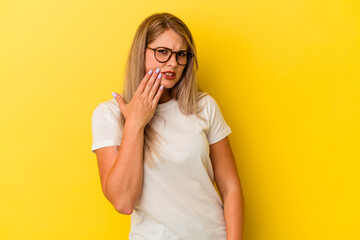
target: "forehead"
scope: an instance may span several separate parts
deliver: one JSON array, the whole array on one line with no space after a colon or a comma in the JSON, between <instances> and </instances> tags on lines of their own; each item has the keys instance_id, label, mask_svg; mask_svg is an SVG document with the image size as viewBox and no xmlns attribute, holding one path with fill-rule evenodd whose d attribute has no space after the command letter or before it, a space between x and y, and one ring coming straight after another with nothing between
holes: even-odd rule
<instances>
[{"instance_id":1,"label":"forehead","mask_svg":"<svg viewBox=\"0 0 360 240\"><path fill-rule=\"evenodd\" d=\"M162 33L151 43L151 47L166 47L171 49L174 51L182 50L186 50L187 48L187 44L185 39L181 36L172 30L166 30L166 31Z\"/></svg>"}]
</instances>

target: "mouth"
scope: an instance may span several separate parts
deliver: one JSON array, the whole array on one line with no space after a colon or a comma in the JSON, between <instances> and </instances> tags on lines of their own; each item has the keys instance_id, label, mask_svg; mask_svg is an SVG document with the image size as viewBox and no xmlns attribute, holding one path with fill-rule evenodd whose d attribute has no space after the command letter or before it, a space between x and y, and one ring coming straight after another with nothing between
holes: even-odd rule
<instances>
[{"instance_id":1,"label":"mouth","mask_svg":"<svg viewBox=\"0 0 360 240\"><path fill-rule=\"evenodd\" d=\"M176 73L172 71L164 71L166 72L161 72L163 77L166 79L171 80L172 80L176 77Z\"/></svg>"}]
</instances>

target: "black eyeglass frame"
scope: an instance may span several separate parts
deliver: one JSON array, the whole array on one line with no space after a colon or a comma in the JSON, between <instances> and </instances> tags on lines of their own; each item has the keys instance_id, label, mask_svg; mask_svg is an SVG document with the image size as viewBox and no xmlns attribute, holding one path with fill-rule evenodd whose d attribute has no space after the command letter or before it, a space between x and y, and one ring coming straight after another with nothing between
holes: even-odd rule
<instances>
[{"instance_id":1,"label":"black eyeglass frame","mask_svg":"<svg viewBox=\"0 0 360 240\"><path fill-rule=\"evenodd\" d=\"M176 60L179 65L183 66L188 65L186 64L190 61L189 60L195 55L191 53L186 50L178 51L171 51L173 50L165 47L161 47L153 48L147 46L146 48L150 49L150 50L154 51L154 56L157 61L161 63L164 63L170 60L173 54L175 53L176 55ZM168 50L172 53L168 56L170 57L165 61L159 61L156 57L156 50L159 49L159 48ZM180 52L186 52L187 54L187 63L185 64L180 64L178 60L178 56L177 53L179 53Z\"/></svg>"}]
</instances>

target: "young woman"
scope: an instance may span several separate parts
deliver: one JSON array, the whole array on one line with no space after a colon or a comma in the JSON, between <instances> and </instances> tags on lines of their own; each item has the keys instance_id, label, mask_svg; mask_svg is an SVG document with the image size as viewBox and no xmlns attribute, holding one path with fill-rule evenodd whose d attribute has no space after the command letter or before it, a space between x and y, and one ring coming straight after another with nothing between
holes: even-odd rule
<instances>
[{"instance_id":1,"label":"young woman","mask_svg":"<svg viewBox=\"0 0 360 240\"><path fill-rule=\"evenodd\" d=\"M131 214L131 228L128 239L135 240L146 239L153 240L192 239L221 240L242 240L243 228L244 204L242 192L234 158L227 135L231 132L215 100L208 94L201 92L196 82L197 58L195 44L188 27L178 18L168 13L158 13L150 16L143 21L137 31L129 54L124 84L124 90L122 94L113 93L114 99L99 104L92 115L92 126L93 138L92 151L96 153L103 193L117 211L123 214ZM215 188L215 181L221 198Z\"/></svg>"}]
</instances>

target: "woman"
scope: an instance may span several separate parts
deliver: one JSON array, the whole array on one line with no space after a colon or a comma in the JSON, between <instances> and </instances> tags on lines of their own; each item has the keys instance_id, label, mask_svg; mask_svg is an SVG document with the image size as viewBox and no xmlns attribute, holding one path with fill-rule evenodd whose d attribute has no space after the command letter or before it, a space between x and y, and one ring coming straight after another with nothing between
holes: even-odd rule
<instances>
[{"instance_id":1,"label":"woman","mask_svg":"<svg viewBox=\"0 0 360 240\"><path fill-rule=\"evenodd\" d=\"M114 99L99 104L92 116L93 143L92 150L97 156L102 189L105 196L112 204L117 211L123 214L131 214L131 228L128 239L148 239L152 240L163 239L212 239L242 239L243 223L243 197L234 159L227 135L232 132L223 118L217 104L211 96L202 92L198 87L196 81L197 58L195 45L190 31L180 19L168 13L152 14L142 22L137 31L129 54L122 96L113 92ZM215 181L219 190L221 199L214 185Z\"/></svg>"}]
</instances>

